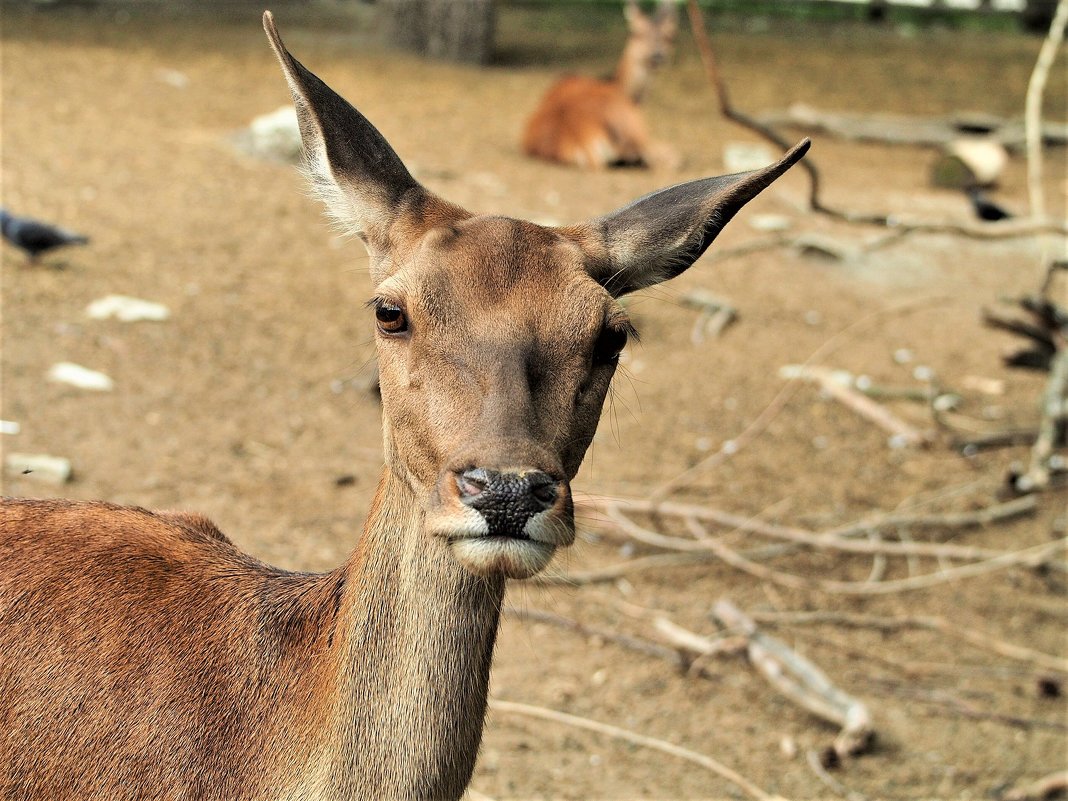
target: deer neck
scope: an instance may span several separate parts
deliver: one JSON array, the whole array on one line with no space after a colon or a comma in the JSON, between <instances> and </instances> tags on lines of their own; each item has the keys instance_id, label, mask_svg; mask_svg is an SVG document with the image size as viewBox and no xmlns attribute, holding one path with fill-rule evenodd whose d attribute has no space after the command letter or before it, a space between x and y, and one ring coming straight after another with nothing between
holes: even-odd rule
<instances>
[{"instance_id":1,"label":"deer neck","mask_svg":"<svg viewBox=\"0 0 1068 801\"><path fill-rule=\"evenodd\" d=\"M639 43L628 41L614 73L614 81L623 93L636 103L640 102L649 83L651 72L643 62L637 51L641 46Z\"/></svg>"},{"instance_id":2,"label":"deer neck","mask_svg":"<svg viewBox=\"0 0 1068 801\"><path fill-rule=\"evenodd\" d=\"M460 568L442 539L426 535L422 507L411 487L386 466L359 545L347 565L346 592L340 610L346 621L339 722L342 746L336 771L339 798L459 799L472 773L482 733L490 667L504 591L504 578L481 579Z\"/></svg>"}]
</instances>

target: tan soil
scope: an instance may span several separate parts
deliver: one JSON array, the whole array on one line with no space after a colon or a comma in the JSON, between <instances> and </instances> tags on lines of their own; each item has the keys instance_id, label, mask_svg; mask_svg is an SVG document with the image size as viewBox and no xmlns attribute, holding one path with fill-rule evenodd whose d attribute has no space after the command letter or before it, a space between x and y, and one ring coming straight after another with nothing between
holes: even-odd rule
<instances>
[{"instance_id":1,"label":"tan soil","mask_svg":"<svg viewBox=\"0 0 1068 801\"><path fill-rule=\"evenodd\" d=\"M6 494L68 496L201 511L255 555L289 568L318 570L337 565L353 546L373 491L381 457L378 400L354 386L372 359L365 255L358 243L335 239L292 168L237 154L230 138L253 117L289 101L253 7L213 19L174 11L152 16L108 6L39 12L9 4L3 24L3 205L89 233L94 241L30 267L6 244L3 251L3 418L21 423L22 434L4 437L5 449L68 456L77 480L60 489L8 476ZM844 263L818 262L784 249L697 267L631 303L643 340L631 353L576 487L582 493L642 495L741 432L781 390L780 366L800 361L857 320L823 361L891 385L912 385L915 366L929 366L944 386L960 390L973 374L1005 381L1003 397L963 390L963 411L987 428L1034 423L1043 377L1001 367L1007 336L980 327L979 309L1035 287L1043 262L1036 240L988 242L924 234ZM651 126L686 158L684 171L582 173L524 160L517 151L518 131L541 91L563 70L607 71L621 30L544 31L534 11L501 15L502 64L482 70L428 63L380 51L334 19L303 23L297 11L278 9L279 24L294 52L367 114L430 188L473 209L562 222L598 215L666 183L722 172L723 143L753 137L719 118L688 36L648 97ZM1065 701L1039 697L1033 669L933 633L780 627L774 632L821 665L840 686L871 704L879 734L875 751L838 769L836 779L871 798L983 798L1066 765ZM806 800L830 794L805 763L804 751L827 746L835 731L776 696L739 658L714 662L712 680L682 677L660 662L542 625L506 621L497 650L493 694L611 722L715 756L774 794ZM739 106L757 112L799 101L834 110L934 114L968 110L1017 116L1040 41L1015 35L778 24L764 31L737 26L715 32L723 66ZM1021 448L962 458L941 444L924 450L891 450L884 433L805 386L752 444L678 493L678 498L819 529L920 501L927 510L966 509L988 502ZM640 633L643 625L616 612L607 595L667 611L681 624L711 634L710 607L722 595L751 610L824 609L887 615L940 615L1022 645L1065 657L1064 573L1014 569L927 590L862 599L783 589L718 565L641 575L596 591L512 586L508 601ZM739 796L736 788L690 764L556 725L491 713L473 788L499 799L690 799ZM929 187L932 152L817 140L812 154L825 173L827 201L850 208L967 221L963 196ZM855 245L879 234L802 214L805 178L797 171L751 205L711 252L762 237L748 223L758 213L785 214L796 232L819 232ZM1012 550L1063 535L1065 496L1061 490L1042 497L1036 517L956 536L958 541ZM677 300L698 287L731 299L742 317L720 340L691 343L695 313ZM165 302L174 316L164 324L89 321L84 307L109 292ZM117 382L113 393L92 394L45 381L48 366L64 359L105 371ZM805 575L861 580L871 560L795 555L773 565ZM556 566L560 571L621 560L618 542L586 535ZM972 719L909 694L951 692L979 710L1041 721L1031 725ZM1020 212L1027 208L1023 159L1014 158L995 197ZM1047 198L1064 216L1065 155L1047 151ZM1065 72L1055 69L1046 103L1051 118L1065 118ZM922 407L896 402L893 410L922 427L931 423ZM161 69L187 76L185 89L170 85ZM906 365L892 358L903 347L914 355ZM896 559L886 576L908 575ZM802 755L783 755L785 737Z\"/></svg>"}]
</instances>

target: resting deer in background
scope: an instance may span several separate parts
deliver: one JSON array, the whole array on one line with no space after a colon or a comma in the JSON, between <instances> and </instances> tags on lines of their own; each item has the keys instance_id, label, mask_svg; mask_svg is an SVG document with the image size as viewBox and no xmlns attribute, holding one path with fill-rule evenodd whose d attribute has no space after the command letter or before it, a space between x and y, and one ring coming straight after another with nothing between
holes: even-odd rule
<instances>
[{"instance_id":1,"label":"resting deer in background","mask_svg":"<svg viewBox=\"0 0 1068 801\"><path fill-rule=\"evenodd\" d=\"M567 75L551 87L527 123L523 138L523 151L533 157L594 169L616 166L676 166L678 159L668 146L651 141L640 104L653 72L671 55L677 28L677 11L673 0L662 0L653 16L644 15L634 0L628 0L624 10L629 34L622 56L612 78L602 79Z\"/></svg>"},{"instance_id":2,"label":"resting deer in background","mask_svg":"<svg viewBox=\"0 0 1068 801\"><path fill-rule=\"evenodd\" d=\"M498 216L476 216L433 195L415 180L383 137L362 115L288 54L267 12L263 23L296 102L311 177L330 212L363 240L369 252L383 403L385 467L362 534L346 564L324 575L283 572L242 553L209 522L197 515L65 500L6 500L0 507L0 797L12 801L56 799L225 801L459 799L470 779L482 732L490 666L506 578L532 577L575 537L570 485L593 435L630 324L618 296L678 275L693 263L738 210L803 156L807 141L763 171L682 183L591 222L556 229Z\"/></svg>"}]
</instances>

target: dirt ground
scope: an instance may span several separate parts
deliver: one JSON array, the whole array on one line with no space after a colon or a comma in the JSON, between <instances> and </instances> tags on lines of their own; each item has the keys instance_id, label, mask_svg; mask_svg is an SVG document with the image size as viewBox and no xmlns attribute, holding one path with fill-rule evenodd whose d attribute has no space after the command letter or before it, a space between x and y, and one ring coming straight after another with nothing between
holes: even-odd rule
<instances>
[{"instance_id":1,"label":"dirt ground","mask_svg":"<svg viewBox=\"0 0 1068 801\"><path fill-rule=\"evenodd\" d=\"M9 474L3 492L20 496L60 495L204 512L249 552L286 568L322 570L342 562L357 538L381 465L379 406L364 385L373 353L365 253L332 233L292 167L242 156L231 138L254 117L289 101L253 6L229 5L225 15L173 10L148 15L109 5L36 11L9 3L2 29L3 206L87 232L93 241L32 266L4 245L2 417L22 426L0 443L5 450L67 456L76 480L59 488ZM744 432L784 386L778 371L827 345L818 363L870 376L877 385L923 388L922 369L962 397L961 416L981 431L1035 424L1044 377L1001 367L1011 338L980 326L980 309L1034 289L1054 240L919 235L834 263L782 248L716 262L714 254L766 236L750 224L760 214L785 215L794 234L819 233L857 250L881 231L833 223L804 212L805 178L796 170L746 209L692 271L630 303L643 341L627 354L600 431L575 487L579 495L643 496ZM723 172L724 144L755 138L719 118L688 34L647 97L651 128L685 157L683 170L584 173L525 160L517 150L518 132L541 92L564 70L606 72L622 39L619 24L554 29L536 10L503 9L499 34L501 62L485 70L428 63L376 49L358 26L282 8L275 15L292 51L370 117L427 186L467 208L560 223L596 216L669 183ZM878 734L873 752L847 761L831 775L860 798L986 798L1066 766L1066 702L1038 691L1043 676L1056 688L1065 676L927 631L769 624L767 630L818 663L837 685L870 705ZM563 710L667 740L725 762L770 793L801 800L843 795L815 775L804 755L827 746L836 731L778 696L737 656L709 662L706 677L687 677L660 661L542 624L507 618L498 641L492 695ZM736 104L755 113L802 102L828 110L942 115L964 110L1018 116L1040 40L1013 34L733 20L713 31ZM757 438L717 467L697 473L673 498L819 530L885 511L963 511L993 502L1011 463L1026 459L1026 447L961 456L940 439L926 449L888 447L886 433L802 385ZM908 592L859 597L773 585L719 563L632 575L615 583L579 589L512 584L508 603L652 637L648 624L621 613L617 601L665 611L679 624L709 635L717 631L708 611L721 596L752 612L807 610L948 617L962 627L1062 658L1068 655L1064 571L1015 568ZM694 765L590 733L492 712L472 788L496 799L698 799L742 797L736 787ZM817 135L811 155L824 172L826 202L851 209L968 223L971 214L962 194L930 187L931 150L844 143ZM1065 536L1065 491L1042 495L1036 514L1012 523L960 532L916 531L914 536L1013 550ZM553 567L559 573L616 563L633 553L589 514L577 545ZM89 320L86 304L114 292L165 303L173 314L164 324ZM679 300L696 288L730 299L741 317L720 339L692 341L696 313ZM770 565L803 576L863 581L872 560L817 553L780 557ZM97 394L46 381L48 368L69 360L110 374L116 389ZM1012 210L1026 211L1025 163L1014 157L994 197ZM1054 214L1064 217L1065 151L1047 150L1046 196ZM1046 112L1065 119L1064 64L1052 75ZM892 410L924 430L933 426L924 405L895 400ZM938 564L890 559L885 578L938 570ZM972 376L1003 381L1003 395L983 394ZM732 534L734 545L761 544Z\"/></svg>"}]
</instances>

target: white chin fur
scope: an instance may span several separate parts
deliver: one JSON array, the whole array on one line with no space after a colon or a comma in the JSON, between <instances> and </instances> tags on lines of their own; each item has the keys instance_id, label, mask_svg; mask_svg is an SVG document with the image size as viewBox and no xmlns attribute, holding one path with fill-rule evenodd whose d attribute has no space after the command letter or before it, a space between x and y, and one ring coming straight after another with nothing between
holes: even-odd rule
<instances>
[{"instance_id":1,"label":"white chin fur","mask_svg":"<svg viewBox=\"0 0 1068 801\"><path fill-rule=\"evenodd\" d=\"M555 545L531 540L500 537L477 537L454 540L451 544L455 557L465 568L478 575L486 576L500 574L516 579L528 578L538 573L549 563L555 551Z\"/></svg>"}]
</instances>

